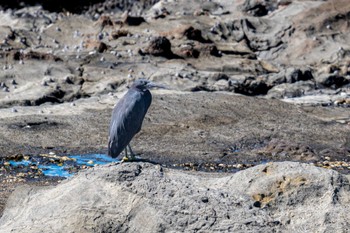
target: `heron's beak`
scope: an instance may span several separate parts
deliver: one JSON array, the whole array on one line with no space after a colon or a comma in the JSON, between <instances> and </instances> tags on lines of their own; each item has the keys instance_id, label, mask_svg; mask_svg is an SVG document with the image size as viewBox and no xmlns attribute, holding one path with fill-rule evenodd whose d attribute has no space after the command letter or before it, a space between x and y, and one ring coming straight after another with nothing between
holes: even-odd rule
<instances>
[{"instance_id":1,"label":"heron's beak","mask_svg":"<svg viewBox=\"0 0 350 233\"><path fill-rule=\"evenodd\" d=\"M155 88L170 89L166 86L161 84L153 83L155 82L150 82L146 85L148 89L149 88Z\"/></svg>"}]
</instances>

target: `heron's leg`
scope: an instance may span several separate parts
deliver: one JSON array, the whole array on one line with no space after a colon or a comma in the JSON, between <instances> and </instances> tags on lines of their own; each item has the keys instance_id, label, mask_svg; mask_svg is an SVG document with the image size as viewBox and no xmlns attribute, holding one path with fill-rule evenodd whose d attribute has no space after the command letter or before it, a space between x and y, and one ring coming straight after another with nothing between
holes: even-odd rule
<instances>
[{"instance_id":1,"label":"heron's leg","mask_svg":"<svg viewBox=\"0 0 350 233\"><path fill-rule=\"evenodd\" d=\"M129 148L130 156L129 158L132 160L135 160L135 155L131 148L130 144L128 144L127 147Z\"/></svg>"},{"instance_id":2,"label":"heron's leg","mask_svg":"<svg viewBox=\"0 0 350 233\"><path fill-rule=\"evenodd\" d=\"M134 153L131 148L130 144L129 143L125 149L125 155L122 160L124 162L130 161L134 161L136 158L135 154ZM129 149L129 154L128 156L127 149L128 147Z\"/></svg>"},{"instance_id":3,"label":"heron's leg","mask_svg":"<svg viewBox=\"0 0 350 233\"><path fill-rule=\"evenodd\" d=\"M125 162L129 160L129 158L127 154L127 147L125 147L124 151L125 155L122 159L122 162Z\"/></svg>"}]
</instances>

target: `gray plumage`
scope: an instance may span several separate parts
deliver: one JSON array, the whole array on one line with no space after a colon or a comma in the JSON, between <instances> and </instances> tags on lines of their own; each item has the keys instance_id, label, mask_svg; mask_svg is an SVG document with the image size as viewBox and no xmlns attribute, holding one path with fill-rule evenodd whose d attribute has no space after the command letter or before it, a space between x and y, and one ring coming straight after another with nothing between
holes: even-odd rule
<instances>
[{"instance_id":1,"label":"gray plumage","mask_svg":"<svg viewBox=\"0 0 350 233\"><path fill-rule=\"evenodd\" d=\"M125 149L126 158L130 159L134 159L134 155L129 144L132 139L141 129L142 123L145 116L151 104L152 100L152 95L148 89L154 87L164 87L160 85L157 85L145 79L137 79L132 85L125 95L121 98L115 107L112 114L109 131L108 155L114 158L118 157L121 152ZM129 146L131 157L128 157L126 149L127 146Z\"/></svg>"}]
</instances>

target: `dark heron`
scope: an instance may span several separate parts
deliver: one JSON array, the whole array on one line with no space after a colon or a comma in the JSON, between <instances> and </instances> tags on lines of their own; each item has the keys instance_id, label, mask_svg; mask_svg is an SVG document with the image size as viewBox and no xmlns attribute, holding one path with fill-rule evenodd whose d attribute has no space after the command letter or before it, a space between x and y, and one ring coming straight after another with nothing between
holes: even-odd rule
<instances>
[{"instance_id":1,"label":"dark heron","mask_svg":"<svg viewBox=\"0 0 350 233\"><path fill-rule=\"evenodd\" d=\"M127 93L122 97L114 108L110 124L109 133L108 151L108 155L114 158L118 157L121 152L125 149L125 156L122 161L129 160L135 160L135 155L131 149L130 142L135 135L140 131L142 124L143 120L152 101L152 95L148 89L155 87L164 88L164 86L156 84L148 80L144 79L137 79L131 86ZM127 147L128 147L130 156L128 156Z\"/></svg>"}]
</instances>

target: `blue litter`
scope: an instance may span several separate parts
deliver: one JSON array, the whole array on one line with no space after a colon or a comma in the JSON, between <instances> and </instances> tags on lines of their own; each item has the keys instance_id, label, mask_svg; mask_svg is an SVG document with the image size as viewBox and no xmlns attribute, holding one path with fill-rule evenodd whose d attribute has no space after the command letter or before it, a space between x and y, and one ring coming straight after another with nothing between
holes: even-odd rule
<instances>
[{"instance_id":1,"label":"blue litter","mask_svg":"<svg viewBox=\"0 0 350 233\"><path fill-rule=\"evenodd\" d=\"M45 176L63 177L68 178L66 177L70 177L75 173L71 173L67 170L74 167L89 166L91 167L97 165L102 165L114 162L117 162L121 160L111 158L107 155L103 154L87 154L83 155L72 155L67 157L74 159L75 160L70 160L64 161L64 163L60 166L54 163L47 161L50 158L44 159L47 157L41 156L32 156L30 160L23 160L19 161L9 160L9 165L15 167L24 166L24 167L32 165L37 165L42 171ZM56 158L59 159L59 157Z\"/></svg>"},{"instance_id":2,"label":"blue litter","mask_svg":"<svg viewBox=\"0 0 350 233\"><path fill-rule=\"evenodd\" d=\"M27 160L16 161L10 160L9 162L11 166L15 167L22 166L29 166L31 163L31 161Z\"/></svg>"},{"instance_id":3,"label":"blue litter","mask_svg":"<svg viewBox=\"0 0 350 233\"><path fill-rule=\"evenodd\" d=\"M72 176L73 174L70 173L66 170L65 169L66 166L60 166L53 164L49 165L39 165L38 168L42 170L43 174L46 176L52 176L65 177L67 178Z\"/></svg>"},{"instance_id":4,"label":"blue litter","mask_svg":"<svg viewBox=\"0 0 350 233\"><path fill-rule=\"evenodd\" d=\"M117 162L121 160L114 159L104 154L86 154L84 155L77 155L69 156L69 158L71 158L75 159L77 164L80 165L93 166L97 164L100 165L109 164L107 163Z\"/></svg>"}]
</instances>

